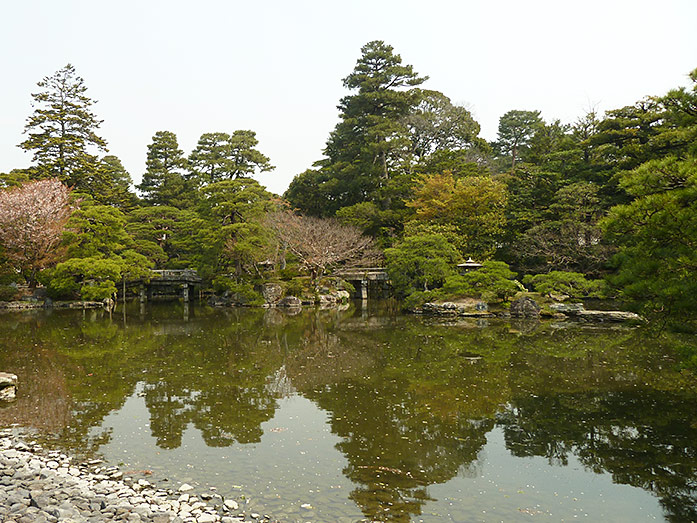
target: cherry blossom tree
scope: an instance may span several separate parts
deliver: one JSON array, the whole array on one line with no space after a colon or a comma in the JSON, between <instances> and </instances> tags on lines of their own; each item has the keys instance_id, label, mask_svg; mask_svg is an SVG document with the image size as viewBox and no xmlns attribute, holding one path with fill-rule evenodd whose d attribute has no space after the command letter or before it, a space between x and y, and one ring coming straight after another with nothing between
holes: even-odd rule
<instances>
[{"instance_id":1,"label":"cherry blossom tree","mask_svg":"<svg viewBox=\"0 0 697 523\"><path fill-rule=\"evenodd\" d=\"M20 186L0 191L0 241L5 259L15 271L22 275L31 286L35 285L38 272L56 262L59 256L61 237L73 209L70 203L70 190L57 179L46 179L26 183Z\"/></svg>"}]
</instances>

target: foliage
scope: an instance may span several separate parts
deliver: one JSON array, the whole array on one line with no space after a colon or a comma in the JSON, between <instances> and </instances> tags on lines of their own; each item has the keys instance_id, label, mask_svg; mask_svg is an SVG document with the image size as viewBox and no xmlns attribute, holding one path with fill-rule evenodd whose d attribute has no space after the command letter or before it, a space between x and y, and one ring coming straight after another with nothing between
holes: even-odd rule
<instances>
[{"instance_id":1,"label":"foliage","mask_svg":"<svg viewBox=\"0 0 697 523\"><path fill-rule=\"evenodd\" d=\"M498 261L485 261L479 269L460 275L453 275L446 279L442 288L439 292L440 297L449 299L457 297L480 297L486 300L500 300L506 302L519 291L519 286L514 280L516 274L512 272L506 263Z\"/></svg>"},{"instance_id":2,"label":"foliage","mask_svg":"<svg viewBox=\"0 0 697 523\"><path fill-rule=\"evenodd\" d=\"M58 247L65 227L73 210L70 201L70 190L57 179L35 181L13 188L0 191L0 245L3 249L3 256L32 286L35 282L38 272L56 262L60 254Z\"/></svg>"},{"instance_id":3,"label":"foliage","mask_svg":"<svg viewBox=\"0 0 697 523\"><path fill-rule=\"evenodd\" d=\"M100 173L97 159L89 150L106 150L106 141L95 133L102 123L90 109L94 103L86 94L87 89L82 78L77 75L74 67L70 63L51 76L46 77L37 84L43 90L32 95L36 109L28 119L23 132L29 136L19 146L26 151L34 151L33 159L36 163L35 172L38 177L56 177L74 189L97 197L96 187L91 183L93 178L107 178Z\"/></svg>"},{"instance_id":4,"label":"foliage","mask_svg":"<svg viewBox=\"0 0 697 523\"><path fill-rule=\"evenodd\" d=\"M429 290L427 291L417 291L413 292L404 298L402 305L403 310L408 311L416 309L426 303L439 300L443 295L437 290Z\"/></svg>"},{"instance_id":5,"label":"foliage","mask_svg":"<svg viewBox=\"0 0 697 523\"><path fill-rule=\"evenodd\" d=\"M454 246L448 242L444 236L437 234L421 234L414 236L407 236L393 248L389 248L385 250L386 268L396 292L399 296L405 297L418 291L427 291L441 285L445 279L455 273L455 265L459 258L459 254Z\"/></svg>"},{"instance_id":6,"label":"foliage","mask_svg":"<svg viewBox=\"0 0 697 523\"><path fill-rule=\"evenodd\" d=\"M71 217L64 235L64 242L67 246L67 250L69 257L83 258L93 256L109 256L114 253L118 253L132 246L132 239L125 230L126 215L112 206L96 205L86 202Z\"/></svg>"},{"instance_id":7,"label":"foliage","mask_svg":"<svg viewBox=\"0 0 697 523\"><path fill-rule=\"evenodd\" d=\"M438 91L424 90L420 92L420 100L405 118L405 122L410 136L410 147L416 163L422 162L435 153L441 151L454 151L471 149L476 142L480 127L465 107L454 105L448 97Z\"/></svg>"},{"instance_id":8,"label":"foliage","mask_svg":"<svg viewBox=\"0 0 697 523\"><path fill-rule=\"evenodd\" d=\"M185 180L183 175L188 164L178 144L176 134L169 131L158 131L152 138L152 142L148 146L146 161L146 170L138 187L147 203L151 205L158 205L171 206L179 208L189 208L193 203L194 196L190 184Z\"/></svg>"},{"instance_id":9,"label":"foliage","mask_svg":"<svg viewBox=\"0 0 697 523\"><path fill-rule=\"evenodd\" d=\"M107 155L102 158L99 163L98 168L101 174L93 183L93 191L96 201L104 205L111 205L120 209L125 212L134 208L138 202L138 198L131 190L132 180L130 175L125 169L118 157L111 155Z\"/></svg>"},{"instance_id":10,"label":"foliage","mask_svg":"<svg viewBox=\"0 0 697 523\"><path fill-rule=\"evenodd\" d=\"M589 182L578 182L564 187L557 190L548 208L546 220L542 223L529 228L525 233L519 236L515 244L521 264L529 270L538 271L560 270L565 271L577 270L586 274L600 275L614 250L603 238L598 222L604 212L598 197L598 186Z\"/></svg>"},{"instance_id":11,"label":"foliage","mask_svg":"<svg viewBox=\"0 0 697 523\"><path fill-rule=\"evenodd\" d=\"M665 159L649 161L624 176L621 184L635 198L630 204L614 207L603 222L604 228L610 239L620 248L614 260L618 272L609 279L612 283L620 288L622 297L638 305L642 304L645 312L667 316L679 317L692 314L697 308L697 282L694 277L697 266L697 158L682 159L671 157Z\"/></svg>"},{"instance_id":12,"label":"foliage","mask_svg":"<svg viewBox=\"0 0 697 523\"><path fill-rule=\"evenodd\" d=\"M254 290L254 286L249 283L240 283L230 278L223 276L218 276L213 281L213 288L219 293L228 295L238 304L250 306L257 306L262 305L265 301L261 294Z\"/></svg>"},{"instance_id":13,"label":"foliage","mask_svg":"<svg viewBox=\"0 0 697 523\"><path fill-rule=\"evenodd\" d=\"M142 207L130 213L127 219L126 229L128 233L134 240L134 249L144 255L148 256L155 262L157 268L169 268L174 269L198 266L202 252L199 236L206 234L210 227L209 223L193 211L166 206Z\"/></svg>"},{"instance_id":14,"label":"foliage","mask_svg":"<svg viewBox=\"0 0 697 523\"><path fill-rule=\"evenodd\" d=\"M341 120L330 134L324 153L326 158L320 162L321 171L306 171L299 182L312 193L327 195L328 212L316 212L315 204L305 208L306 200L297 186L292 184L286 195L292 205L303 211L318 215L331 214L340 208L367 201L373 201L383 209L391 208L393 204L388 181L400 173L404 150L410 146L409 135L405 119L423 96L419 90L408 88L418 86L427 79L417 74L410 65L403 65L400 55L394 53L393 48L382 41L372 41L362 47L360 56L353 71L343 80L344 86L353 92L340 100L339 107Z\"/></svg>"},{"instance_id":15,"label":"foliage","mask_svg":"<svg viewBox=\"0 0 697 523\"><path fill-rule=\"evenodd\" d=\"M206 133L201 136L196 147L189 157L190 175L200 186L225 180L232 180L242 177L247 177L257 172L266 172L274 169L268 158L256 149L258 142L255 132L248 130L237 130L230 135L222 132Z\"/></svg>"},{"instance_id":16,"label":"foliage","mask_svg":"<svg viewBox=\"0 0 697 523\"><path fill-rule=\"evenodd\" d=\"M523 279L524 285L530 285L538 292L545 294L549 294L553 293L568 296L572 298L603 298L607 296L606 289L606 284L604 280L587 280L583 274L574 272L556 271L552 271L546 274L526 275Z\"/></svg>"},{"instance_id":17,"label":"foliage","mask_svg":"<svg viewBox=\"0 0 697 523\"><path fill-rule=\"evenodd\" d=\"M517 160L521 154L525 152L530 141L538 129L542 122L539 111L511 110L502 116L499 122L497 146L501 153L511 157L511 168L515 168Z\"/></svg>"},{"instance_id":18,"label":"foliage","mask_svg":"<svg viewBox=\"0 0 697 523\"><path fill-rule=\"evenodd\" d=\"M101 300L113 297L117 291L117 283L126 277L135 278L146 276L149 272L150 262L144 257L133 251L125 251L122 256L113 255L108 257L92 256L81 258L72 258L57 265L50 275L48 283L48 291L51 296L60 298L64 297L71 298L77 295L86 300Z\"/></svg>"},{"instance_id":19,"label":"foliage","mask_svg":"<svg viewBox=\"0 0 697 523\"><path fill-rule=\"evenodd\" d=\"M294 278L289 281L285 283L284 288L285 295L291 296L300 297L304 295L308 289L308 282L306 278Z\"/></svg>"},{"instance_id":20,"label":"foliage","mask_svg":"<svg viewBox=\"0 0 697 523\"><path fill-rule=\"evenodd\" d=\"M452 226L459 236L456 245L463 256L487 257L493 253L497 240L502 235L505 222L505 209L507 198L506 185L489 177L474 176L456 179L450 171L439 174L418 176L415 183L414 198L407 202L407 206L415 210L415 219L435 224Z\"/></svg>"}]
</instances>

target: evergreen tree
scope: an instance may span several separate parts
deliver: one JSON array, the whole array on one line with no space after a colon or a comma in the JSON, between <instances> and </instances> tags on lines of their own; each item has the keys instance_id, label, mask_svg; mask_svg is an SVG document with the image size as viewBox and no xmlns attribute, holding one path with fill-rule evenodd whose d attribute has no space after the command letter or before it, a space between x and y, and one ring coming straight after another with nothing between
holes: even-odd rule
<instances>
[{"instance_id":1,"label":"evergreen tree","mask_svg":"<svg viewBox=\"0 0 697 523\"><path fill-rule=\"evenodd\" d=\"M111 155L107 155L101 159L98 166L100 174L99 179L102 183L103 187L95 187L95 200L102 204L115 206L123 211L127 211L133 208L138 202L138 198L131 190L132 180L130 175L126 170L118 157Z\"/></svg>"},{"instance_id":2,"label":"evergreen tree","mask_svg":"<svg viewBox=\"0 0 697 523\"><path fill-rule=\"evenodd\" d=\"M218 182L224 180L233 180L239 177L246 177L258 172L266 172L274 169L268 158L256 149L258 142L255 132L248 130L236 130L231 135L220 132L203 134L200 138L196 147L189 157L191 169L191 176L201 185Z\"/></svg>"},{"instance_id":3,"label":"evergreen tree","mask_svg":"<svg viewBox=\"0 0 697 523\"><path fill-rule=\"evenodd\" d=\"M100 177L97 158L89 150L99 150L106 151L106 141L95 133L102 123L90 109L95 102L86 95L87 88L82 78L77 75L74 67L69 64L52 75L45 78L37 84L42 90L33 94L35 111L28 119L23 132L29 136L18 146L25 150L34 152L35 176L42 178L56 177L79 192L92 193L91 183L94 177Z\"/></svg>"},{"instance_id":4,"label":"evergreen tree","mask_svg":"<svg viewBox=\"0 0 697 523\"><path fill-rule=\"evenodd\" d=\"M334 210L365 201L379 201L383 208L390 208L391 197L383 191L399 166L401 158L410 145L405 119L420 99L420 91L406 88L418 86L427 79L414 72L411 65L402 65L401 57L393 52L393 48L381 41L372 41L365 45L354 69L343 81L344 86L357 92L343 98L339 105L341 121L330 135L325 151L326 159L319 163L332 174L331 196Z\"/></svg>"},{"instance_id":5,"label":"evergreen tree","mask_svg":"<svg viewBox=\"0 0 697 523\"><path fill-rule=\"evenodd\" d=\"M146 171L138 188L143 195L145 201L152 205L169 205L181 208L188 208L193 202L193 191L183 175L187 163L182 151L178 145L176 134L169 131L157 131L152 139L152 143L148 147L146 162Z\"/></svg>"},{"instance_id":6,"label":"evergreen tree","mask_svg":"<svg viewBox=\"0 0 697 523\"><path fill-rule=\"evenodd\" d=\"M511 158L511 168L515 167L517 161L522 153L526 151L529 142L542 123L539 111L511 110L502 116L499 121L497 146L501 153Z\"/></svg>"}]
</instances>

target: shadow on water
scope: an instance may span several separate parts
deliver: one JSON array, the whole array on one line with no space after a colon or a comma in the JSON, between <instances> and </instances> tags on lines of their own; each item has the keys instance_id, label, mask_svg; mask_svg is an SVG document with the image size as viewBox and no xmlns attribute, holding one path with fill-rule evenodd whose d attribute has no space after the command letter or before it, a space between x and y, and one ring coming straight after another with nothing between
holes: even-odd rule
<instances>
[{"instance_id":1,"label":"shadow on water","mask_svg":"<svg viewBox=\"0 0 697 523\"><path fill-rule=\"evenodd\" d=\"M693 374L677 371L670 340L653 340L637 329L586 329L564 325L440 320L398 315L392 305L353 306L346 310L306 310L294 314L279 310L213 309L180 303L140 308L137 303L110 316L102 311L59 311L0 315L0 370L18 373L23 388L17 402L0 409L0 424L21 423L55 435L59 444L78 452L97 452L114 445L119 426L104 421L122 410L129 398L140 398L147 410L149 436L162 452L178 450L193 429L208 449L264 448L269 440L264 431L288 399L302 398L314 404L316 416L336 441L333 451L341 455L341 473L350 490L342 496L370 520L410 521L444 509L433 493L435 486L479 478L488 465L486 447L494 429L502 431L508 459L540 457L551 467L564 467L573 459L593 473L610 477L613 483L635 486L658 498L667 521L697 519L697 392ZM345 516L337 502L331 508L316 507L323 519ZM262 508L286 510L268 501ZM608 519L622 519L626 514L611 514Z\"/></svg>"}]
</instances>

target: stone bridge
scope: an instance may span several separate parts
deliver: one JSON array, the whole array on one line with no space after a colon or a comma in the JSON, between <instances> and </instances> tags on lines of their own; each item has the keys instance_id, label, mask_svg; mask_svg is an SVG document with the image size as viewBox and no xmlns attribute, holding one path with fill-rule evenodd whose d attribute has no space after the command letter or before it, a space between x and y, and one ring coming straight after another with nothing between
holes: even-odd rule
<instances>
[{"instance_id":1,"label":"stone bridge","mask_svg":"<svg viewBox=\"0 0 697 523\"><path fill-rule=\"evenodd\" d=\"M190 269L175 270L167 269L165 270L152 270L150 280L138 279L127 282L127 286L140 286L140 298L141 302L152 300L154 296L180 297L186 302L196 297L194 291L196 287L201 285L202 281L196 270Z\"/></svg>"},{"instance_id":2,"label":"stone bridge","mask_svg":"<svg viewBox=\"0 0 697 523\"><path fill-rule=\"evenodd\" d=\"M370 294L374 296L377 292L378 297L388 297L391 291L391 283L385 268L379 267L359 267L345 269L335 272L334 275L343 279L349 282L355 287L356 291L355 298L364 299L368 298L370 289Z\"/></svg>"}]
</instances>

